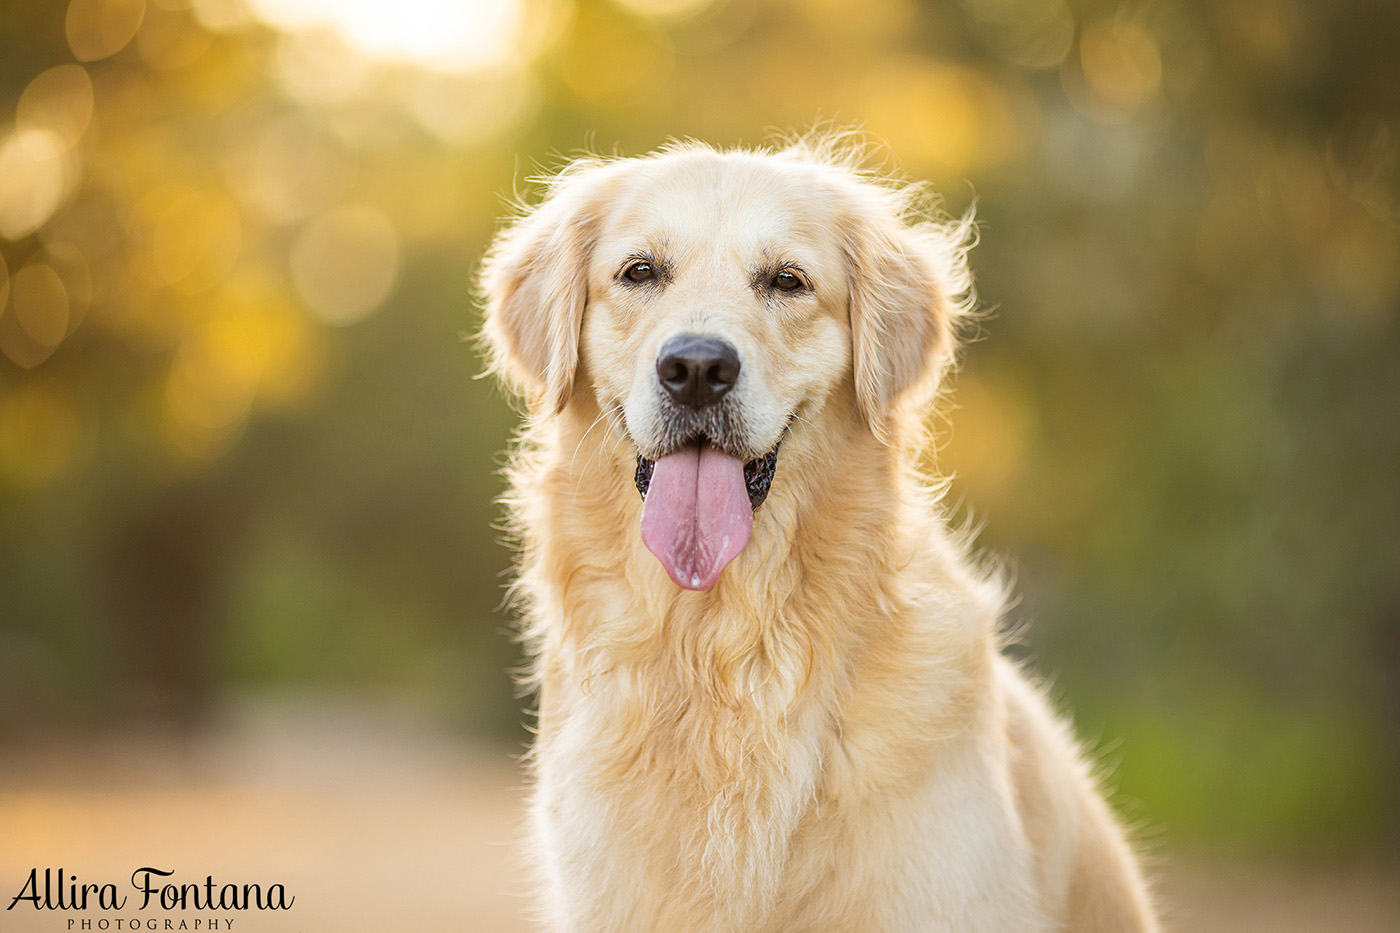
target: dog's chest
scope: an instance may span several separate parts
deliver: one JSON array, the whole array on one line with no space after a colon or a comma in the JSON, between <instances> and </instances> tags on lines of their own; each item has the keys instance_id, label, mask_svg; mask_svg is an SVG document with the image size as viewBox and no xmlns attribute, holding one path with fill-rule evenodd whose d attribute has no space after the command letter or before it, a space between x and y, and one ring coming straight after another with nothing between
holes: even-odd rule
<instances>
[{"instance_id":1,"label":"dog's chest","mask_svg":"<svg viewBox=\"0 0 1400 933\"><path fill-rule=\"evenodd\" d=\"M574 696L568 715L552 722L538 749L541 796L537 803L550 859L578 883L575 902L594 905L612 915L598 917L598 928L757 929L768 919L792 853L792 844L819 791L823 742L820 714L809 707L775 717L759 702L749 708L723 709L673 696L663 703L628 704L595 683L587 696Z\"/></svg>"}]
</instances>

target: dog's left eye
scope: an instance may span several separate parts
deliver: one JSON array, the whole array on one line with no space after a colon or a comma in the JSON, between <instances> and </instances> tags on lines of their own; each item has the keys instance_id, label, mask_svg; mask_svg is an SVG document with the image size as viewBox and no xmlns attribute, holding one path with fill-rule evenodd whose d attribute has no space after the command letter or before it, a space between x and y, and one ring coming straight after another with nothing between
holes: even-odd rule
<instances>
[{"instance_id":1,"label":"dog's left eye","mask_svg":"<svg viewBox=\"0 0 1400 933\"><path fill-rule=\"evenodd\" d=\"M784 269L776 273L771 280L772 287L780 291L791 292L799 290L805 287L805 283L801 277L791 270Z\"/></svg>"},{"instance_id":2,"label":"dog's left eye","mask_svg":"<svg viewBox=\"0 0 1400 933\"><path fill-rule=\"evenodd\" d=\"M640 284L652 281L655 277L655 268L651 262L643 260L637 260L628 264L622 271L623 278L631 282Z\"/></svg>"}]
</instances>

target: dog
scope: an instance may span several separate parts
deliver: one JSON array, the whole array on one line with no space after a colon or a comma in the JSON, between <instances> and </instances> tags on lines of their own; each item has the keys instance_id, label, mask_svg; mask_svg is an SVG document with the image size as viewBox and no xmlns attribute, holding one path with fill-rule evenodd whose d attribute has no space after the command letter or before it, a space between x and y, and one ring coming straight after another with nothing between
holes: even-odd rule
<instances>
[{"instance_id":1,"label":"dog","mask_svg":"<svg viewBox=\"0 0 1400 933\"><path fill-rule=\"evenodd\" d=\"M538 704L538 735L532 751L531 847L545 925L560 931L959 931L1155 931L1150 895L1133 853L1070 732L1037 686L999 651L1006 587L978 564L939 512L939 485L918 468L927 414L973 301L967 258L973 224L931 217L922 189L862 169L862 155L838 139L805 138L773 150L718 150L699 143L674 144L642 158L578 159L549 180L545 197L498 231L479 277L489 366L526 405L525 424L510 457L504 501L518 545L517 596Z\"/></svg>"}]
</instances>

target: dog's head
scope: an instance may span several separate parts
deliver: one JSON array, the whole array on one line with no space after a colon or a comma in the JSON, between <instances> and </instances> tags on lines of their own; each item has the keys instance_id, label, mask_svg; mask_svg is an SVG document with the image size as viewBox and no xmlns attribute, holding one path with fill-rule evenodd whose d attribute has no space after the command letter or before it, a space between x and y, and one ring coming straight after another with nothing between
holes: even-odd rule
<instances>
[{"instance_id":1,"label":"dog's head","mask_svg":"<svg viewBox=\"0 0 1400 933\"><path fill-rule=\"evenodd\" d=\"M495 368L543 418L561 412L582 392L591 392L603 411L616 413L637 454L636 483L645 498L640 533L678 586L706 590L748 541L754 515L773 481L784 437L794 425L811 424L845 381L869 431L883 443L895 444L899 414L929 399L953 351L955 318L964 309L970 284L964 259L969 226L910 220L910 188L871 179L814 146L800 145L779 153L725 152L688 144L646 158L576 162L553 179L545 200L497 237L483 270L487 336Z\"/></svg>"}]
</instances>

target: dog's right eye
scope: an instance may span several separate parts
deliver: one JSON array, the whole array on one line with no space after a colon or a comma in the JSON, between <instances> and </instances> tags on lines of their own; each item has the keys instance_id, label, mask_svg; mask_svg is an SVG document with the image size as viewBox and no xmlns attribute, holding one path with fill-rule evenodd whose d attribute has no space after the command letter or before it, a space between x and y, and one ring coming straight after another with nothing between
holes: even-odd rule
<instances>
[{"instance_id":1,"label":"dog's right eye","mask_svg":"<svg viewBox=\"0 0 1400 933\"><path fill-rule=\"evenodd\" d=\"M780 291L789 292L793 292L801 289L804 284L801 278L797 276L793 271L784 269L775 274L772 279L772 286Z\"/></svg>"},{"instance_id":2,"label":"dog's right eye","mask_svg":"<svg viewBox=\"0 0 1400 933\"><path fill-rule=\"evenodd\" d=\"M652 281L655 277L655 269L651 262L643 260L636 260L627 265L622 272L623 278L631 282L640 284Z\"/></svg>"}]
</instances>

